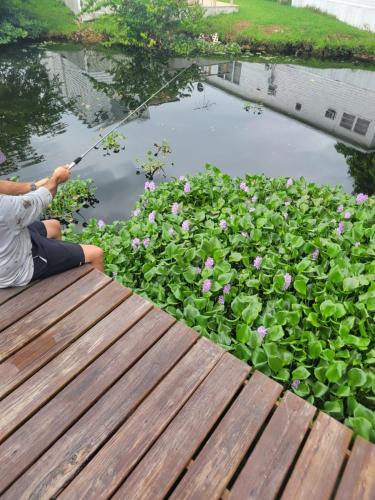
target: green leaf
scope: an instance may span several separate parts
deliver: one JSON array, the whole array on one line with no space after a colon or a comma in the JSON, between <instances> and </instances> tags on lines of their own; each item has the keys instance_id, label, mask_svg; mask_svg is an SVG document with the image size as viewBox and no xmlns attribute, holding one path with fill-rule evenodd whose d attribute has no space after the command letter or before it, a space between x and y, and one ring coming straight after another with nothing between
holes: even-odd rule
<instances>
[{"instance_id":1,"label":"green leaf","mask_svg":"<svg viewBox=\"0 0 375 500\"><path fill-rule=\"evenodd\" d=\"M326 300L320 304L320 309L324 318L326 319L329 317L334 315L336 310L336 305L330 300Z\"/></svg>"},{"instance_id":2,"label":"green leaf","mask_svg":"<svg viewBox=\"0 0 375 500\"><path fill-rule=\"evenodd\" d=\"M313 341L308 343L309 354L312 359L314 359L318 358L322 350L322 345L320 341Z\"/></svg>"},{"instance_id":3,"label":"green leaf","mask_svg":"<svg viewBox=\"0 0 375 500\"><path fill-rule=\"evenodd\" d=\"M194 322L197 317L200 314L198 309L191 305L187 305L184 309L184 316L190 324L190 325L195 323Z\"/></svg>"},{"instance_id":4,"label":"green leaf","mask_svg":"<svg viewBox=\"0 0 375 500\"><path fill-rule=\"evenodd\" d=\"M248 325L244 324L238 324L236 328L236 337L239 342L243 343L247 343L250 337L250 330Z\"/></svg>"},{"instance_id":5,"label":"green leaf","mask_svg":"<svg viewBox=\"0 0 375 500\"><path fill-rule=\"evenodd\" d=\"M358 368L353 368L349 370L348 375L348 380L349 384L353 387L359 387L363 386L366 382L367 378L366 373L362 370Z\"/></svg>"},{"instance_id":6,"label":"green leaf","mask_svg":"<svg viewBox=\"0 0 375 500\"><path fill-rule=\"evenodd\" d=\"M318 398L322 398L327 392L329 388L328 387L328 386L318 381L314 384L313 385L313 389L314 395Z\"/></svg>"},{"instance_id":7,"label":"green leaf","mask_svg":"<svg viewBox=\"0 0 375 500\"><path fill-rule=\"evenodd\" d=\"M303 366L299 366L299 367L295 369L292 373L292 379L295 380L303 380L307 379L310 375L310 372Z\"/></svg>"},{"instance_id":8,"label":"green leaf","mask_svg":"<svg viewBox=\"0 0 375 500\"><path fill-rule=\"evenodd\" d=\"M326 372L326 376L329 381L334 383L338 383L341 379L343 374L343 367L342 363L337 362L330 365Z\"/></svg>"},{"instance_id":9,"label":"green leaf","mask_svg":"<svg viewBox=\"0 0 375 500\"><path fill-rule=\"evenodd\" d=\"M280 325L276 325L268 328L267 337L267 341L277 341L284 337L284 333L283 329Z\"/></svg>"},{"instance_id":10,"label":"green leaf","mask_svg":"<svg viewBox=\"0 0 375 500\"><path fill-rule=\"evenodd\" d=\"M242 311L242 317L245 322L249 325L253 323L253 322L258 316L262 308L262 304L258 300L257 296L253 296L249 302L248 306Z\"/></svg>"},{"instance_id":11,"label":"green leaf","mask_svg":"<svg viewBox=\"0 0 375 500\"><path fill-rule=\"evenodd\" d=\"M350 278L345 278L343 282L343 287L344 291L352 291L359 287L360 285L360 281L358 278L354 277L348 277Z\"/></svg>"},{"instance_id":12,"label":"green leaf","mask_svg":"<svg viewBox=\"0 0 375 500\"><path fill-rule=\"evenodd\" d=\"M371 423L366 419L362 417L350 417L345 420L345 424L349 427L353 429L355 433L367 440L369 440L371 435L372 429Z\"/></svg>"},{"instance_id":13,"label":"green leaf","mask_svg":"<svg viewBox=\"0 0 375 500\"><path fill-rule=\"evenodd\" d=\"M324 404L324 411L325 411L332 416L339 419L342 418L343 414L343 404L341 400L334 400L332 401L326 401Z\"/></svg>"},{"instance_id":14,"label":"green leaf","mask_svg":"<svg viewBox=\"0 0 375 500\"><path fill-rule=\"evenodd\" d=\"M293 283L293 285L296 291L305 296L307 291L307 285L305 280L296 278Z\"/></svg>"},{"instance_id":15,"label":"green leaf","mask_svg":"<svg viewBox=\"0 0 375 500\"><path fill-rule=\"evenodd\" d=\"M282 360L278 357L273 356L269 356L268 359L268 363L270 367L273 372L279 372L283 366L283 364Z\"/></svg>"}]
</instances>

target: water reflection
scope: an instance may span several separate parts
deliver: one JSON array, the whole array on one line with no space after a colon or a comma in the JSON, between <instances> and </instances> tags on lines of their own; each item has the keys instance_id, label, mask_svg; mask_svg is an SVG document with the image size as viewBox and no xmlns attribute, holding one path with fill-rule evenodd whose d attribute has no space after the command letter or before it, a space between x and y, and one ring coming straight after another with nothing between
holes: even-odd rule
<instances>
[{"instance_id":1,"label":"water reflection","mask_svg":"<svg viewBox=\"0 0 375 500\"><path fill-rule=\"evenodd\" d=\"M52 77L42 61L42 52L35 50L16 51L12 49L4 52L0 57L0 150L6 154L7 160L1 167L0 173L12 172L20 165L25 166L42 161L43 156L31 146L31 136L52 136L62 133L65 127L64 123L60 121L63 112L71 106L61 93L57 77Z\"/></svg>"},{"instance_id":2,"label":"water reflection","mask_svg":"<svg viewBox=\"0 0 375 500\"><path fill-rule=\"evenodd\" d=\"M85 176L93 177L98 187L98 197L108 199L102 204L100 217L117 218L127 213L119 201L126 197L125 207L130 208L142 189L143 179L132 177L136 170L136 158L142 158L155 142L166 140L172 145L173 176L199 172L206 161L215 164L232 175L242 175L247 172L294 176L303 175L314 182L340 184L348 191L375 193L375 72L349 69L325 69L287 64L253 63L242 61L223 63L202 60L200 68L193 66L154 99L138 118L121 130L126 137L126 152L104 160L100 151L94 152L76 169ZM190 64L185 60L169 60L165 54L158 55L142 52L127 53L67 46L47 46L42 49L10 50L0 53L0 148L9 159L0 169L1 175L29 165L21 174L27 181L45 175L52 165L71 160L98 139L100 131L122 119L129 109L134 109L174 76L177 70Z\"/></svg>"}]
</instances>

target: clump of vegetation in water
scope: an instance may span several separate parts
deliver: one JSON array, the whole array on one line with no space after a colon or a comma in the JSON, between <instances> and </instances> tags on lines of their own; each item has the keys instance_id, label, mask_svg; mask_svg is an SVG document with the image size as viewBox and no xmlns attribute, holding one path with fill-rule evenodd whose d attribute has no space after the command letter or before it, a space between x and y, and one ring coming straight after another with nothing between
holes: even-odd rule
<instances>
[{"instance_id":1,"label":"clump of vegetation in water","mask_svg":"<svg viewBox=\"0 0 375 500\"><path fill-rule=\"evenodd\" d=\"M263 108L262 104L258 103L246 102L244 105L244 109L246 112L250 112L254 114L255 115L261 115L263 111Z\"/></svg>"},{"instance_id":2,"label":"clump of vegetation in water","mask_svg":"<svg viewBox=\"0 0 375 500\"><path fill-rule=\"evenodd\" d=\"M224 175L217 169L209 167L207 173L164 183L157 187L153 182L146 181L145 191L129 220L108 225L92 220L81 234L68 234L73 240L102 246L106 256L106 271L120 282L149 299L225 349L281 383L300 396L348 425L365 438L375 441L375 219L375 199L362 194L352 197L338 188L320 187L301 178L297 180L248 175L242 179Z\"/></svg>"},{"instance_id":3,"label":"clump of vegetation in water","mask_svg":"<svg viewBox=\"0 0 375 500\"><path fill-rule=\"evenodd\" d=\"M43 213L43 218L49 219L50 218L58 219L62 224L66 225L79 222L78 217L82 208L88 208L95 205L98 201L95 196L96 188L92 180L90 179L81 179L79 176L59 186L56 196L54 198L44 214Z\"/></svg>"},{"instance_id":4,"label":"clump of vegetation in water","mask_svg":"<svg viewBox=\"0 0 375 500\"><path fill-rule=\"evenodd\" d=\"M106 151L105 155L108 156L112 153L111 152L115 153L119 153L121 149L125 150L125 146L121 146L121 141L125 140L126 138L124 135L117 131L113 131L106 137L105 137L101 143L101 146L104 151ZM96 147L99 148L99 146Z\"/></svg>"},{"instance_id":5,"label":"clump of vegetation in water","mask_svg":"<svg viewBox=\"0 0 375 500\"><path fill-rule=\"evenodd\" d=\"M137 173L143 172L147 180L153 180L155 175L162 172L164 177L166 177L166 173L165 169L169 166L173 166L173 162L168 162L167 158L172 152L170 145L164 140L161 144L154 143L154 150L148 151L146 159L142 161L137 159L136 162L138 166Z\"/></svg>"}]
</instances>

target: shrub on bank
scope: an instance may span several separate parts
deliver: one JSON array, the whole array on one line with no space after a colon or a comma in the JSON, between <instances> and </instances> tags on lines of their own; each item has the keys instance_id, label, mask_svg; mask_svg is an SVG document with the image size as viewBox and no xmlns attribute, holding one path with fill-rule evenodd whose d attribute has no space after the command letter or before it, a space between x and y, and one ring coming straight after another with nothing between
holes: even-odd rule
<instances>
[{"instance_id":1,"label":"shrub on bank","mask_svg":"<svg viewBox=\"0 0 375 500\"><path fill-rule=\"evenodd\" d=\"M320 187L303 179L297 180L248 175L243 179L234 179L209 166L207 173L162 184L158 187L149 182L130 219L110 225L92 220L83 233L67 235L77 241L101 245L106 253L106 270L120 281L246 362L289 387L294 392L350 426L365 438L375 441L375 375L373 370L375 359L375 200L364 195L350 196L338 188Z\"/></svg>"}]
</instances>

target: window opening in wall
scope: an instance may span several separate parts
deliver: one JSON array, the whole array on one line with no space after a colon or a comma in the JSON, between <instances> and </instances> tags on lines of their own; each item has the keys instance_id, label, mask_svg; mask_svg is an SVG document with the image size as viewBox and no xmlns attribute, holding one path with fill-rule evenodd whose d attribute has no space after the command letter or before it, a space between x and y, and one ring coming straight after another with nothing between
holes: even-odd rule
<instances>
[{"instance_id":1,"label":"window opening in wall","mask_svg":"<svg viewBox=\"0 0 375 500\"><path fill-rule=\"evenodd\" d=\"M336 117L336 113L337 115L336 111L330 108L329 110L328 108L325 114L325 117L329 119L334 120Z\"/></svg>"},{"instance_id":2,"label":"window opening in wall","mask_svg":"<svg viewBox=\"0 0 375 500\"><path fill-rule=\"evenodd\" d=\"M367 120L359 118L358 118L355 125L354 130L354 132L364 136L367 134L368 129L371 122Z\"/></svg>"},{"instance_id":3,"label":"window opening in wall","mask_svg":"<svg viewBox=\"0 0 375 500\"><path fill-rule=\"evenodd\" d=\"M340 126L346 129L351 130L352 130L353 125L355 120L355 116L347 113L343 113L343 115L341 119Z\"/></svg>"},{"instance_id":4,"label":"window opening in wall","mask_svg":"<svg viewBox=\"0 0 375 500\"><path fill-rule=\"evenodd\" d=\"M300 103L296 103L295 108L298 112L299 111L302 109L302 104Z\"/></svg>"}]
</instances>

